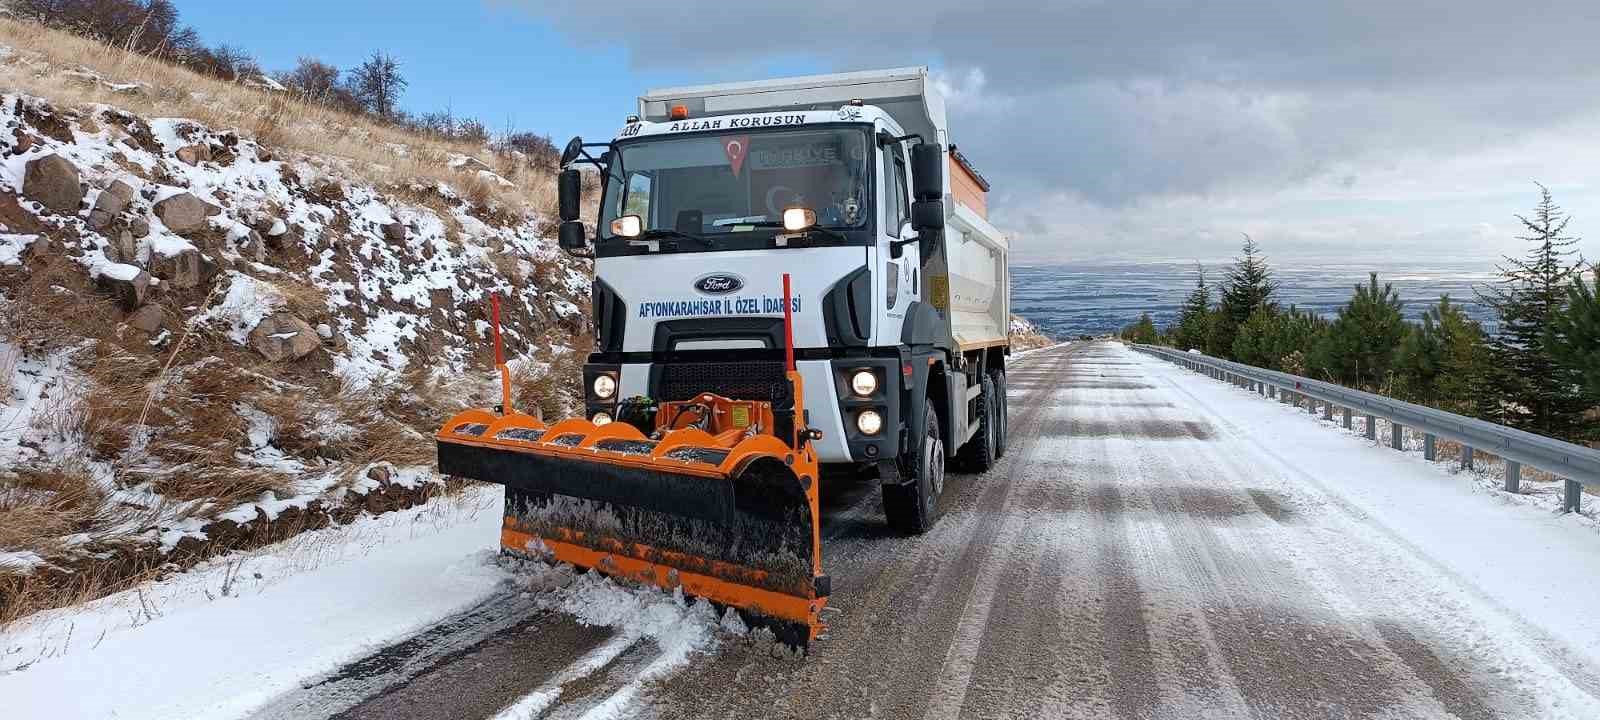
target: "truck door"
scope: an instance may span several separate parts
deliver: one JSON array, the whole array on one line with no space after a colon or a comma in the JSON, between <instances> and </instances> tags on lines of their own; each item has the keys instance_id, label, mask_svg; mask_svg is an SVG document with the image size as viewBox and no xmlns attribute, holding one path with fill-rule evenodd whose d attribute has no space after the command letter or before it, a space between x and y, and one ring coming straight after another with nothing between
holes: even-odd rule
<instances>
[{"instance_id":1,"label":"truck door","mask_svg":"<svg viewBox=\"0 0 1600 720\"><path fill-rule=\"evenodd\" d=\"M908 308L922 297L922 273L917 242L903 244L898 259L891 249L897 242L914 239L916 235L910 226L910 206L908 164L903 143L890 141L893 136L884 131L880 136L880 204L882 211L882 226L885 230L888 243L878 255L882 267L878 273L883 279L884 317L879 324L884 333L878 344L891 345L899 342L901 328Z\"/></svg>"}]
</instances>

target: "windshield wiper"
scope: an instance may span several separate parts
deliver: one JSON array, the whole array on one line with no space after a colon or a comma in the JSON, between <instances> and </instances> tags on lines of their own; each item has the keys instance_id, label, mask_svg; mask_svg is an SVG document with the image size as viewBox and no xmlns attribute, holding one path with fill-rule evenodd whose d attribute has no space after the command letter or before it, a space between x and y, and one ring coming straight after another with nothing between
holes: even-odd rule
<instances>
[{"instance_id":1,"label":"windshield wiper","mask_svg":"<svg viewBox=\"0 0 1600 720\"><path fill-rule=\"evenodd\" d=\"M632 241L642 241L668 239L684 239L698 242L708 248L716 247L716 243L712 239L668 228L656 228L646 230L634 238L621 238Z\"/></svg>"},{"instance_id":2,"label":"windshield wiper","mask_svg":"<svg viewBox=\"0 0 1600 720\"><path fill-rule=\"evenodd\" d=\"M848 243L850 239L841 232L822 226L812 226L793 234L808 235L812 233L817 233L836 241ZM751 227L766 228L782 228L784 224L780 221L761 221L763 222L748 223Z\"/></svg>"}]
</instances>

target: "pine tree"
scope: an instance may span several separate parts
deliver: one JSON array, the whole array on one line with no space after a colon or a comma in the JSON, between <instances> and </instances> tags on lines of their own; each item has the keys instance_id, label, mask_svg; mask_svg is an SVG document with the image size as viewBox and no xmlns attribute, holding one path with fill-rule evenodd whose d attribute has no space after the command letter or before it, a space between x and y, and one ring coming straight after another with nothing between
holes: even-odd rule
<instances>
[{"instance_id":1,"label":"pine tree","mask_svg":"<svg viewBox=\"0 0 1600 720\"><path fill-rule=\"evenodd\" d=\"M1275 359L1272 368L1295 374L1306 374L1305 357L1328 329L1329 322L1311 312L1303 312L1291 304L1288 311L1277 315L1268 338L1269 351Z\"/></svg>"},{"instance_id":2,"label":"pine tree","mask_svg":"<svg viewBox=\"0 0 1600 720\"><path fill-rule=\"evenodd\" d=\"M1314 348L1310 364L1337 382L1358 388L1379 389L1388 377L1397 347L1403 339L1406 329L1401 312L1401 304L1389 283L1379 288L1376 273L1371 273L1368 286L1355 285L1355 294Z\"/></svg>"},{"instance_id":3,"label":"pine tree","mask_svg":"<svg viewBox=\"0 0 1600 720\"><path fill-rule=\"evenodd\" d=\"M1544 186L1540 185L1541 198L1531 217L1517 216L1528 234L1517 238L1534 245L1521 259L1508 256L1499 268L1500 282L1479 294L1483 302L1495 310L1501 322L1490 344L1491 361L1499 371L1493 389L1495 400L1492 410L1499 422L1528 431L1562 439L1580 439L1588 404L1581 391L1581 374L1569 365L1558 362L1550 350L1567 342L1562 330L1556 323L1568 299L1568 287L1577 272L1578 263L1568 260L1577 254L1571 249L1578 239L1564 235L1569 220Z\"/></svg>"},{"instance_id":4,"label":"pine tree","mask_svg":"<svg viewBox=\"0 0 1600 720\"><path fill-rule=\"evenodd\" d=\"M1160 338L1149 312L1143 312L1138 321L1124 328L1121 333L1121 337L1129 342L1141 344L1155 344Z\"/></svg>"},{"instance_id":5,"label":"pine tree","mask_svg":"<svg viewBox=\"0 0 1600 720\"><path fill-rule=\"evenodd\" d=\"M1584 390L1591 402L1600 397L1600 268L1594 269L1594 287L1590 289L1581 276L1576 278L1568 291L1567 309L1556 317L1547 341L1556 359L1581 378Z\"/></svg>"},{"instance_id":6,"label":"pine tree","mask_svg":"<svg viewBox=\"0 0 1600 720\"><path fill-rule=\"evenodd\" d=\"M1204 267L1196 262L1196 286L1187 297L1174 324L1169 330L1173 345L1179 350L1199 349L1204 347L1208 335L1212 312L1210 306L1211 290L1205 279Z\"/></svg>"},{"instance_id":7,"label":"pine tree","mask_svg":"<svg viewBox=\"0 0 1600 720\"><path fill-rule=\"evenodd\" d=\"M1277 288L1265 259L1250 236L1245 234L1241 257L1235 258L1235 264L1227 270L1221 288L1218 308L1210 328L1207 347L1212 354L1226 357L1231 354L1234 338L1238 330L1258 308L1272 306L1272 297Z\"/></svg>"},{"instance_id":8,"label":"pine tree","mask_svg":"<svg viewBox=\"0 0 1600 720\"><path fill-rule=\"evenodd\" d=\"M1232 358L1238 362L1265 368L1276 369L1279 357L1274 351L1272 337L1280 320L1271 307L1260 307L1238 328L1230 352Z\"/></svg>"},{"instance_id":9,"label":"pine tree","mask_svg":"<svg viewBox=\"0 0 1600 720\"><path fill-rule=\"evenodd\" d=\"M1423 316L1420 323L1409 325L1394 358L1394 392L1397 397L1413 402L1429 403L1436 399L1438 379L1443 370L1445 351L1443 332L1435 318L1439 308L1430 308ZM1441 298L1441 303L1448 304L1448 297Z\"/></svg>"}]
</instances>

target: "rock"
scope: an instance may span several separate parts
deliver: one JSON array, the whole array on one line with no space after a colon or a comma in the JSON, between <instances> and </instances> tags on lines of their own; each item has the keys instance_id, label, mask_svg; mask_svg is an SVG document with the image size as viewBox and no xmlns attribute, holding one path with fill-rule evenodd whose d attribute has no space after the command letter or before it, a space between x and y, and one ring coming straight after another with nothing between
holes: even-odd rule
<instances>
[{"instance_id":1,"label":"rock","mask_svg":"<svg viewBox=\"0 0 1600 720\"><path fill-rule=\"evenodd\" d=\"M468 172L475 173L481 171L492 171L492 167L474 157L462 155L456 155L448 162L451 169L464 173Z\"/></svg>"},{"instance_id":2,"label":"rock","mask_svg":"<svg viewBox=\"0 0 1600 720\"><path fill-rule=\"evenodd\" d=\"M381 228L384 236L388 241L398 243L405 242L408 236L408 228L402 223L396 222L382 225Z\"/></svg>"},{"instance_id":3,"label":"rock","mask_svg":"<svg viewBox=\"0 0 1600 720\"><path fill-rule=\"evenodd\" d=\"M256 157L259 162L271 162L274 158L272 153L265 148L258 145L256 148Z\"/></svg>"},{"instance_id":4,"label":"rock","mask_svg":"<svg viewBox=\"0 0 1600 720\"><path fill-rule=\"evenodd\" d=\"M174 255L167 256L152 252L149 263L150 272L176 289L185 289L199 286L208 278L205 266L208 261L197 249L185 249Z\"/></svg>"},{"instance_id":5,"label":"rock","mask_svg":"<svg viewBox=\"0 0 1600 720\"><path fill-rule=\"evenodd\" d=\"M23 155L41 142L37 137L18 128L12 132L15 140L12 150L13 155Z\"/></svg>"},{"instance_id":6,"label":"rock","mask_svg":"<svg viewBox=\"0 0 1600 720\"><path fill-rule=\"evenodd\" d=\"M249 229L248 234L236 241L237 251L243 256L256 262L261 262L265 260L265 241L257 231Z\"/></svg>"},{"instance_id":7,"label":"rock","mask_svg":"<svg viewBox=\"0 0 1600 720\"><path fill-rule=\"evenodd\" d=\"M117 300L124 310L131 311L144 304L150 287L150 275L134 266L123 264L114 264L101 268L97 281L102 290Z\"/></svg>"},{"instance_id":8,"label":"rock","mask_svg":"<svg viewBox=\"0 0 1600 720\"><path fill-rule=\"evenodd\" d=\"M150 226L148 220L143 217L136 217L129 222L129 230L132 234L134 238L143 238L149 235L150 231Z\"/></svg>"},{"instance_id":9,"label":"rock","mask_svg":"<svg viewBox=\"0 0 1600 720\"><path fill-rule=\"evenodd\" d=\"M289 313L279 312L264 319L250 332L249 345L268 360L274 362L281 362L299 359L314 351L320 344L316 331L304 321Z\"/></svg>"},{"instance_id":10,"label":"rock","mask_svg":"<svg viewBox=\"0 0 1600 720\"><path fill-rule=\"evenodd\" d=\"M366 475L367 478L379 483L388 483L391 479L391 473L389 469L386 465L375 465L370 467Z\"/></svg>"},{"instance_id":11,"label":"rock","mask_svg":"<svg viewBox=\"0 0 1600 720\"><path fill-rule=\"evenodd\" d=\"M333 331L330 325L326 323L321 323L316 326L316 330L319 336L324 340L331 340L333 337Z\"/></svg>"},{"instance_id":12,"label":"rock","mask_svg":"<svg viewBox=\"0 0 1600 720\"><path fill-rule=\"evenodd\" d=\"M118 263L138 266L137 248L139 244L130 231L125 229L114 233L111 238L107 254L108 258Z\"/></svg>"},{"instance_id":13,"label":"rock","mask_svg":"<svg viewBox=\"0 0 1600 720\"><path fill-rule=\"evenodd\" d=\"M77 212L85 193L81 185L78 170L71 162L57 154L50 154L30 161L26 164L23 188L24 194L58 213L72 214Z\"/></svg>"},{"instance_id":14,"label":"rock","mask_svg":"<svg viewBox=\"0 0 1600 720\"><path fill-rule=\"evenodd\" d=\"M199 272L201 285L210 284L215 277L219 274L221 267L211 257L205 254L201 254L199 260L200 271Z\"/></svg>"},{"instance_id":15,"label":"rock","mask_svg":"<svg viewBox=\"0 0 1600 720\"><path fill-rule=\"evenodd\" d=\"M190 232L204 227L208 217L220 213L221 209L204 201L190 193L179 193L155 204L154 209L155 214L168 228L177 233Z\"/></svg>"},{"instance_id":16,"label":"rock","mask_svg":"<svg viewBox=\"0 0 1600 720\"><path fill-rule=\"evenodd\" d=\"M92 229L99 230L107 226L120 213L125 209L136 193L135 188L120 179L101 192L88 218L88 224Z\"/></svg>"},{"instance_id":17,"label":"rock","mask_svg":"<svg viewBox=\"0 0 1600 720\"><path fill-rule=\"evenodd\" d=\"M179 148L175 154L180 161L192 166L197 165L198 163L212 160L212 153L209 145L203 144L196 144Z\"/></svg>"},{"instance_id":18,"label":"rock","mask_svg":"<svg viewBox=\"0 0 1600 720\"><path fill-rule=\"evenodd\" d=\"M144 304L130 314L125 321L128 325L149 335L154 336L160 332L164 323L164 317L161 307L155 304Z\"/></svg>"}]
</instances>

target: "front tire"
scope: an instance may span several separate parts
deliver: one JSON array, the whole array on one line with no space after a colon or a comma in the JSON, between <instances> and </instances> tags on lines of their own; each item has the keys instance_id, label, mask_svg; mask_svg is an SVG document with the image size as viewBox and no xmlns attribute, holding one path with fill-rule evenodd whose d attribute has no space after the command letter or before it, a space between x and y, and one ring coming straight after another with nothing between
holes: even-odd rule
<instances>
[{"instance_id":1,"label":"front tire","mask_svg":"<svg viewBox=\"0 0 1600 720\"><path fill-rule=\"evenodd\" d=\"M882 486L882 504L888 524L894 529L904 534L921 534L932 528L937 521L939 498L944 486L945 462L943 444L936 414L930 405L925 411L922 451L909 453L910 457L902 460L903 469L912 470L910 479L902 484Z\"/></svg>"}]
</instances>

